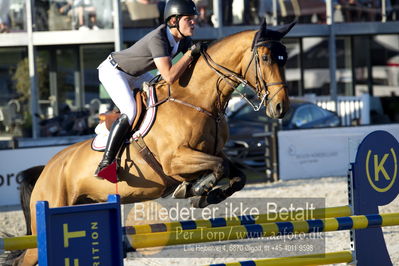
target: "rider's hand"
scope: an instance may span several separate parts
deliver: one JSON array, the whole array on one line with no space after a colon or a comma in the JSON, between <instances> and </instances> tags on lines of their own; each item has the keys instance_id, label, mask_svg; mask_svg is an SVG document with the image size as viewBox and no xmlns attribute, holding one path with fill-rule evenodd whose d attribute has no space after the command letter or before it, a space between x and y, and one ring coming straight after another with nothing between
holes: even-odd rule
<instances>
[{"instance_id":1,"label":"rider's hand","mask_svg":"<svg viewBox=\"0 0 399 266\"><path fill-rule=\"evenodd\" d=\"M190 51L191 49L191 56L194 58L192 59L196 59L201 55L201 51L206 49L206 47L205 43L198 41L200 42L198 42L191 46Z\"/></svg>"}]
</instances>

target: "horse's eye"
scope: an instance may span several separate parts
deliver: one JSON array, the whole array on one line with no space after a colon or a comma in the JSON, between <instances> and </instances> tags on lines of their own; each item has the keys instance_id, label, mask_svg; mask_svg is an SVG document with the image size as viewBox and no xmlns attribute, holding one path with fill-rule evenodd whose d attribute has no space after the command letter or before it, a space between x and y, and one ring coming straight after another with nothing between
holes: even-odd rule
<instances>
[{"instance_id":1,"label":"horse's eye","mask_svg":"<svg viewBox=\"0 0 399 266\"><path fill-rule=\"evenodd\" d=\"M266 62L269 61L269 56L266 54L262 56L262 60Z\"/></svg>"}]
</instances>

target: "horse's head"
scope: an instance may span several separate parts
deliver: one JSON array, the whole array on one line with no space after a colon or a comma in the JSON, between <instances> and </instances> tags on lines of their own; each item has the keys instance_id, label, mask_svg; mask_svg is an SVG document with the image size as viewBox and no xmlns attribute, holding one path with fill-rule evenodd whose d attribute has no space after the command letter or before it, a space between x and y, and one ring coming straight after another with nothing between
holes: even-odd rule
<instances>
[{"instance_id":1,"label":"horse's head","mask_svg":"<svg viewBox=\"0 0 399 266\"><path fill-rule=\"evenodd\" d=\"M252 43L251 54L248 54L249 62L244 74L244 76L253 86L255 88L259 98L263 101L266 107L266 115L272 118L283 118L289 107L289 101L284 74L284 67L287 60L287 54L285 46L281 43L281 39L289 32L296 22L291 23L291 24L276 31L268 29L264 20L259 30L256 33Z\"/></svg>"}]
</instances>

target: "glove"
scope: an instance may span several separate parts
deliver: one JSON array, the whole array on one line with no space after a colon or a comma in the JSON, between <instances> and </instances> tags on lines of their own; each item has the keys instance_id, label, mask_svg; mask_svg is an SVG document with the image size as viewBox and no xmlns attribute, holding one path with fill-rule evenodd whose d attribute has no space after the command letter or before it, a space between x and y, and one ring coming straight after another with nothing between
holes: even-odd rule
<instances>
[{"instance_id":1,"label":"glove","mask_svg":"<svg viewBox=\"0 0 399 266\"><path fill-rule=\"evenodd\" d=\"M193 58L194 59L198 58L201 54L201 51L206 49L206 45L202 42L199 42L195 43L195 44L191 46L190 51L191 49L191 55Z\"/></svg>"}]
</instances>

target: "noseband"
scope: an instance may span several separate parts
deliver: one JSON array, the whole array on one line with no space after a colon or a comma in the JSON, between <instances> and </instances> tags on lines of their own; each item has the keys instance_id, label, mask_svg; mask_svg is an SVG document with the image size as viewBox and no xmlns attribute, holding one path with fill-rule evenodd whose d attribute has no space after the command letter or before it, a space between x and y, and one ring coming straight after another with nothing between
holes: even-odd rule
<instances>
[{"instance_id":1,"label":"noseband","mask_svg":"<svg viewBox=\"0 0 399 266\"><path fill-rule=\"evenodd\" d=\"M205 50L202 50L201 53L209 67L216 72L219 76L217 86L219 86L221 80L226 82L245 100L250 104L255 111L259 111L262 106L265 102L269 102L279 91L283 89L286 84L284 81L280 82L266 83L261 70L258 49L256 48L263 46L268 46L268 44L272 42L276 42L282 44L278 41L262 41L264 42L259 42L253 47L252 51L252 55L244 73L244 77L227 68L216 63ZM240 85L250 88L253 92L257 94L257 98L261 100L259 104L252 102L247 95L239 91L236 87ZM255 81L255 87L252 86L245 77L253 61L254 61ZM282 85L276 93L269 99L269 92L268 87L276 85ZM270 65L272 61L269 55L268 59L263 57L263 61L268 61ZM223 73L222 71L226 72L228 73ZM262 91L264 92L262 96Z\"/></svg>"}]
</instances>

